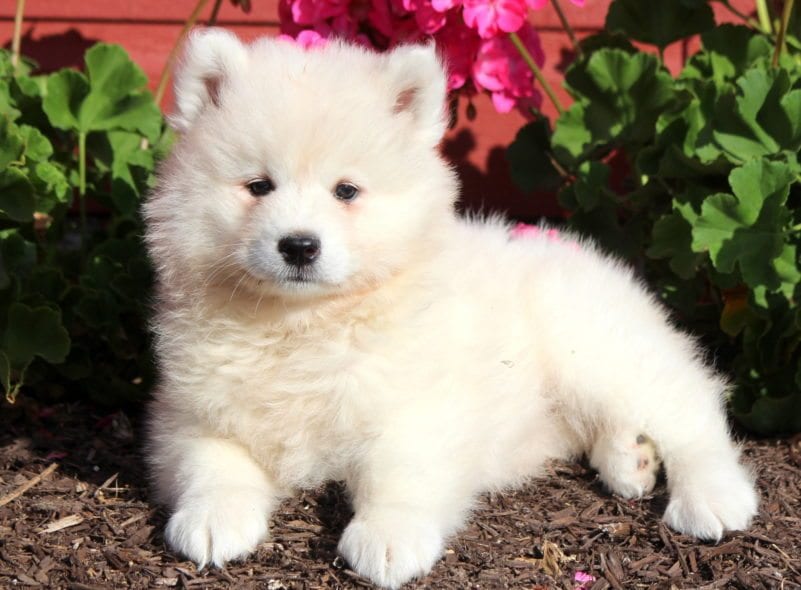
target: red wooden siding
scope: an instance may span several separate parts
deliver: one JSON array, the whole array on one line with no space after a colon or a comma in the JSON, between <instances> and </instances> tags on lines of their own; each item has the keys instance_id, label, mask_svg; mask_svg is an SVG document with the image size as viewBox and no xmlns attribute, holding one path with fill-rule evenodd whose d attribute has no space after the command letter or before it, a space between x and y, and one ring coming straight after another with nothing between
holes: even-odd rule
<instances>
[{"instance_id":1,"label":"red wooden siding","mask_svg":"<svg viewBox=\"0 0 801 590\"><path fill-rule=\"evenodd\" d=\"M151 87L155 87L165 60L195 2L189 0L27 0L22 48L24 53L36 59L46 71L65 66L80 66L83 51L97 40L122 44L150 77ZM503 150L510 143L524 119L517 113L499 115L483 95L474 100L478 115L473 122L466 121L464 101L460 101L458 125L446 137L445 151L456 163L463 180L465 200L473 209L484 204L489 208L508 211L514 216L530 219L540 215L558 215L559 211L553 195L523 195L510 183ZM561 86L562 72L572 56L568 40L551 6L530 15L540 33L547 59L544 72L563 102L569 103L569 98ZM217 23L233 30L244 39L278 32L276 0L253 0L253 11L248 15L224 1ZM567 0L562 0L562 5L577 34L582 37L602 27L610 0L587 0L587 6L579 9ZM5 0L0 6L0 43L10 47L14 14L14 0ZM688 50L693 49L685 44L675 44L666 51L666 62L673 72L678 71ZM731 3L745 12L752 12L752 0L735 0ZM715 7L720 20L732 20L716 2ZM543 106L546 113L553 118L554 108L546 101ZM165 108L169 110L170 96L165 97Z\"/></svg>"}]
</instances>

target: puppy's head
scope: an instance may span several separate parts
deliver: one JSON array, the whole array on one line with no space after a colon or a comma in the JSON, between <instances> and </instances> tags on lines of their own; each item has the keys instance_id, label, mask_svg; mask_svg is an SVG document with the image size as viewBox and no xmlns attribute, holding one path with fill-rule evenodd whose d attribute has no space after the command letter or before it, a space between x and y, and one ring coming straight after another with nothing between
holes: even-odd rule
<instances>
[{"instance_id":1,"label":"puppy's head","mask_svg":"<svg viewBox=\"0 0 801 590\"><path fill-rule=\"evenodd\" d=\"M226 286L251 295L289 297L330 296L374 286L430 252L439 225L450 216L456 190L454 176L436 149L445 129L445 75L433 46L405 46L385 55L373 53L335 41L322 48L305 50L291 42L263 39L247 47L228 32L212 29L193 33L175 83L176 111L171 120L180 137L160 176L159 186L145 207L150 250L163 279Z\"/></svg>"}]
</instances>

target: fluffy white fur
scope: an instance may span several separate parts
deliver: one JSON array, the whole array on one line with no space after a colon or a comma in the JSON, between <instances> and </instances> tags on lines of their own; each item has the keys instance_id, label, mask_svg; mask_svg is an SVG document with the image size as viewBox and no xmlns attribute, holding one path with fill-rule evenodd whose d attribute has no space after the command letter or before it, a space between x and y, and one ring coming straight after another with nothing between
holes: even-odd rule
<instances>
[{"instance_id":1,"label":"fluffy white fur","mask_svg":"<svg viewBox=\"0 0 801 590\"><path fill-rule=\"evenodd\" d=\"M704 539L720 539L725 530L745 528L758 508L753 481L728 433L723 401L725 382L702 362L696 343L676 329L629 269L584 242L580 248L538 238L510 240L505 222L461 220L452 212L458 183L436 150L445 126L445 78L432 47L404 47L384 56L336 43L307 52L288 42L261 40L247 47L227 32L209 30L193 35L176 86L177 110L173 120L182 134L145 209L148 246L158 269L159 285L155 319L161 382L151 409L150 458L157 496L173 510L165 535L171 547L202 565L244 557L268 536L268 516L282 497L331 479L346 481L355 512L338 548L354 569L378 584L393 588L428 571L439 558L446 538L462 526L476 494L524 482L550 458L570 458L586 453L608 488L626 497L638 497L654 487L657 449L667 473L670 500L664 519L673 529ZM278 239L295 232L315 233L322 242L321 254L300 283L276 249ZM253 179L269 177L277 188L265 197L253 197L244 186ZM361 187L357 199L347 203L333 198L334 187L344 180Z\"/></svg>"}]
</instances>

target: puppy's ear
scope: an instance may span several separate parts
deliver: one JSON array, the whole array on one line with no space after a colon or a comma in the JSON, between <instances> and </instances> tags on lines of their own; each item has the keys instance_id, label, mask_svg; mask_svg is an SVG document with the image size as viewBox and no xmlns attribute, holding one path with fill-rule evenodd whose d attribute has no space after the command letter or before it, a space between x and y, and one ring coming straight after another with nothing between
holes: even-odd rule
<instances>
[{"instance_id":1,"label":"puppy's ear","mask_svg":"<svg viewBox=\"0 0 801 590\"><path fill-rule=\"evenodd\" d=\"M176 72L174 88L175 100L175 112L170 118L170 122L177 131L185 131L190 128L200 113L209 106L219 106L223 88L231 76L245 68L247 60L247 50L235 35L222 29L209 28L194 30L187 39L183 58Z\"/></svg>"},{"instance_id":2,"label":"puppy's ear","mask_svg":"<svg viewBox=\"0 0 801 590\"><path fill-rule=\"evenodd\" d=\"M388 72L393 100L393 112L400 116L410 116L421 139L431 145L436 145L444 134L447 122L445 107L447 87L445 70L433 43L425 45L408 45L397 48L388 55Z\"/></svg>"}]
</instances>

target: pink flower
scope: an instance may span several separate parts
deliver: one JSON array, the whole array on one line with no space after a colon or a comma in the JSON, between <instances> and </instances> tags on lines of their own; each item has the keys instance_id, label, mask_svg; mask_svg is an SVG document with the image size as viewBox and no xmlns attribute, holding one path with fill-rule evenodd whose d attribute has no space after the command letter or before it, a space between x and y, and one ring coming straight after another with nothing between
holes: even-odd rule
<instances>
[{"instance_id":1,"label":"pink flower","mask_svg":"<svg viewBox=\"0 0 801 590\"><path fill-rule=\"evenodd\" d=\"M550 228L546 229L539 226L524 223L520 222L513 227L510 231L510 237L515 239L538 238L543 237L549 241L556 242L561 241L560 232L556 229Z\"/></svg>"},{"instance_id":2,"label":"pink flower","mask_svg":"<svg viewBox=\"0 0 801 590\"><path fill-rule=\"evenodd\" d=\"M575 588L575 590L582 590L589 587L590 584L596 580L594 576L582 571L577 571L574 576L574 581L580 583Z\"/></svg>"},{"instance_id":3,"label":"pink flower","mask_svg":"<svg viewBox=\"0 0 801 590\"><path fill-rule=\"evenodd\" d=\"M434 9L439 12L445 12L455 7L460 4L462 0L432 0L431 4Z\"/></svg>"},{"instance_id":4,"label":"pink flower","mask_svg":"<svg viewBox=\"0 0 801 590\"><path fill-rule=\"evenodd\" d=\"M517 32L525 22L526 12L525 0L464 0L463 18L466 24L472 28L476 29L481 37L487 39L496 36L500 31L507 32Z\"/></svg>"},{"instance_id":5,"label":"pink flower","mask_svg":"<svg viewBox=\"0 0 801 590\"><path fill-rule=\"evenodd\" d=\"M346 13L348 9L348 0L291 0L291 12L294 22L301 25L312 25L322 20L338 16Z\"/></svg>"},{"instance_id":6,"label":"pink flower","mask_svg":"<svg viewBox=\"0 0 801 590\"><path fill-rule=\"evenodd\" d=\"M278 39L296 42L299 45L305 49L311 49L325 45L327 42L326 38L316 31L314 30L301 30L294 39L291 35L281 34Z\"/></svg>"},{"instance_id":7,"label":"pink flower","mask_svg":"<svg viewBox=\"0 0 801 590\"><path fill-rule=\"evenodd\" d=\"M506 113L517 107L523 109L530 106L538 106L542 98L533 86L534 80L532 73L510 40L505 35L482 41L475 60L472 73L474 81L479 90L483 89L490 92L493 104L499 112ZM526 23L518 32L520 39L528 49L537 64L541 67L544 62L544 56L537 33L530 24Z\"/></svg>"},{"instance_id":8,"label":"pink flower","mask_svg":"<svg viewBox=\"0 0 801 590\"><path fill-rule=\"evenodd\" d=\"M332 38L346 39L380 51L406 43L415 43L434 38L446 64L448 72L448 89L468 93L487 91L496 110L504 113L516 108L527 115L542 102L532 73L506 34L515 31L538 64L542 65L544 58L537 33L526 19L529 8L542 9L549 0L279 0L278 9L282 32L307 49L317 47ZM586 0L570 0L575 6L583 6Z\"/></svg>"},{"instance_id":9,"label":"pink flower","mask_svg":"<svg viewBox=\"0 0 801 590\"><path fill-rule=\"evenodd\" d=\"M390 38L393 34L394 26L393 17L388 0L372 0L367 15L367 21L379 31L383 36Z\"/></svg>"},{"instance_id":10,"label":"pink flower","mask_svg":"<svg viewBox=\"0 0 801 590\"><path fill-rule=\"evenodd\" d=\"M550 228L546 229L539 226L532 225L520 222L511 229L509 234L512 239L543 239L553 243L563 243L572 250L579 251L580 247L578 243L571 240L563 241L562 234L556 229ZM584 584L595 581L595 577L581 571L577 571L573 579ZM576 588L583 588L583 585Z\"/></svg>"},{"instance_id":11,"label":"pink flower","mask_svg":"<svg viewBox=\"0 0 801 590\"><path fill-rule=\"evenodd\" d=\"M445 14L434 9L430 0L420 0L419 5L415 13L415 19L421 31L426 34L433 34L444 27L447 19Z\"/></svg>"},{"instance_id":12,"label":"pink flower","mask_svg":"<svg viewBox=\"0 0 801 590\"><path fill-rule=\"evenodd\" d=\"M435 37L437 44L441 51L447 67L448 75L448 90L461 89L469 79L480 41L474 30L467 27L458 15L451 14L445 26L439 31Z\"/></svg>"}]
</instances>

